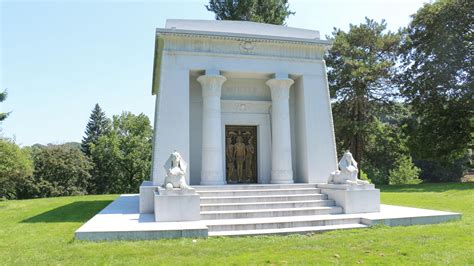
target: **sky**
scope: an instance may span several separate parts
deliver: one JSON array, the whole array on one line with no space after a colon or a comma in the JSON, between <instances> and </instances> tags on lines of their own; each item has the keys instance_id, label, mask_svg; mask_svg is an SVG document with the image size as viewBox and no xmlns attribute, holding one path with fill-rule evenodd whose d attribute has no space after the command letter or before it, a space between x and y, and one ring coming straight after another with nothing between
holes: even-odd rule
<instances>
[{"instance_id":1,"label":"sky","mask_svg":"<svg viewBox=\"0 0 474 266\"><path fill-rule=\"evenodd\" d=\"M134 1L68 0L44 1L0 0L0 90L8 89L8 99L0 105L0 112L11 112L10 116L0 124L0 136L14 139L20 146L49 143L58 144L71 141L81 141L92 109L97 102L109 117L127 111L137 114L144 112L153 122L154 98L151 94L151 87L155 28L164 27L166 19L214 19L214 15L203 6L209 1L201 0L172 1L148 0ZM368 17L377 21L385 19L389 30L395 31L409 23L411 14L415 13L427 0L289 0L290 9L297 13L287 20L287 26L319 30L323 39L332 32L334 27L347 31L350 24L360 24Z\"/></svg>"}]
</instances>

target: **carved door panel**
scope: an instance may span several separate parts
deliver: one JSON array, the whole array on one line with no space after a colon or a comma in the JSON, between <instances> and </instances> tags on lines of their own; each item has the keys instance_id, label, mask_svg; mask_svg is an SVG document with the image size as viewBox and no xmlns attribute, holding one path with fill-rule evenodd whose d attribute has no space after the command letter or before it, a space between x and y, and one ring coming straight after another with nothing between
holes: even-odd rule
<instances>
[{"instance_id":1,"label":"carved door panel","mask_svg":"<svg viewBox=\"0 0 474 266\"><path fill-rule=\"evenodd\" d=\"M227 184L246 183L257 183L258 178L257 171L257 126L248 126L228 125L225 129L225 138L226 176Z\"/></svg>"}]
</instances>

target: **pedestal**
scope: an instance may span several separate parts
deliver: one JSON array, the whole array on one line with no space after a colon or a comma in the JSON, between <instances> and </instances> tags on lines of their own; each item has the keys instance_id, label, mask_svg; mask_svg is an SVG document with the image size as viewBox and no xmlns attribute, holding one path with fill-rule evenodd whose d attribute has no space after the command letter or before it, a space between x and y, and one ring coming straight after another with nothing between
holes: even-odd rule
<instances>
[{"instance_id":1,"label":"pedestal","mask_svg":"<svg viewBox=\"0 0 474 266\"><path fill-rule=\"evenodd\" d=\"M317 186L320 188L322 193L327 194L330 199L335 201L337 205L342 207L345 214L364 213L380 212L380 190L375 188L373 184L350 185L348 184L322 184Z\"/></svg>"},{"instance_id":2,"label":"pedestal","mask_svg":"<svg viewBox=\"0 0 474 266\"><path fill-rule=\"evenodd\" d=\"M142 213L153 213L154 211L154 201L155 193L156 189L161 186L155 185L154 186L152 181L143 181L139 188L139 212Z\"/></svg>"},{"instance_id":3,"label":"pedestal","mask_svg":"<svg viewBox=\"0 0 474 266\"><path fill-rule=\"evenodd\" d=\"M200 221L200 196L196 193L194 189L173 189L169 190L159 187L155 193L154 202L155 222L169 222L192 221Z\"/></svg>"}]
</instances>

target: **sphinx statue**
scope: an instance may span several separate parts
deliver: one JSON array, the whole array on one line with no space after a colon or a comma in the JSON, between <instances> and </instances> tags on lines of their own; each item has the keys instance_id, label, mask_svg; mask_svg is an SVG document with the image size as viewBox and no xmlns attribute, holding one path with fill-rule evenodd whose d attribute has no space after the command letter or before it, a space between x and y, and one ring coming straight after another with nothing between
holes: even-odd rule
<instances>
[{"instance_id":1,"label":"sphinx statue","mask_svg":"<svg viewBox=\"0 0 474 266\"><path fill-rule=\"evenodd\" d=\"M329 183L340 184L348 184L359 185L370 184L367 181L361 180L357 178L358 172L358 165L349 151L346 151L340 161L338 165L340 170L331 173L330 180L329 178Z\"/></svg>"},{"instance_id":2,"label":"sphinx statue","mask_svg":"<svg viewBox=\"0 0 474 266\"><path fill-rule=\"evenodd\" d=\"M167 175L163 184L162 187L168 190L175 188L190 189L191 187L186 184L185 176L187 168L187 164L179 153L175 151L171 154L169 158L164 165L165 170Z\"/></svg>"}]
</instances>

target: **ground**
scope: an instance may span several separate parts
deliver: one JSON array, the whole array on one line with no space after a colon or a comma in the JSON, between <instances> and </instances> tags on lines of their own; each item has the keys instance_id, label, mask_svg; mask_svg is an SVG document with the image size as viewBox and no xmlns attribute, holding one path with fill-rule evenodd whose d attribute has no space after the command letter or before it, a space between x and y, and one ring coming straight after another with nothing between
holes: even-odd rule
<instances>
[{"instance_id":1,"label":"ground","mask_svg":"<svg viewBox=\"0 0 474 266\"><path fill-rule=\"evenodd\" d=\"M451 264L461 265L474 264L474 183L447 183L381 187L383 203L457 212L463 213L462 220L443 224L402 227L389 227L379 226L367 229L346 230L310 235L301 235L231 238L185 239L150 241L106 242L96 243L73 240L74 231L114 199L117 195L84 196L0 202L0 264L50 264L60 265L65 264L167 264L171 265L182 264L312 264L320 263L363 264Z\"/></svg>"}]
</instances>

